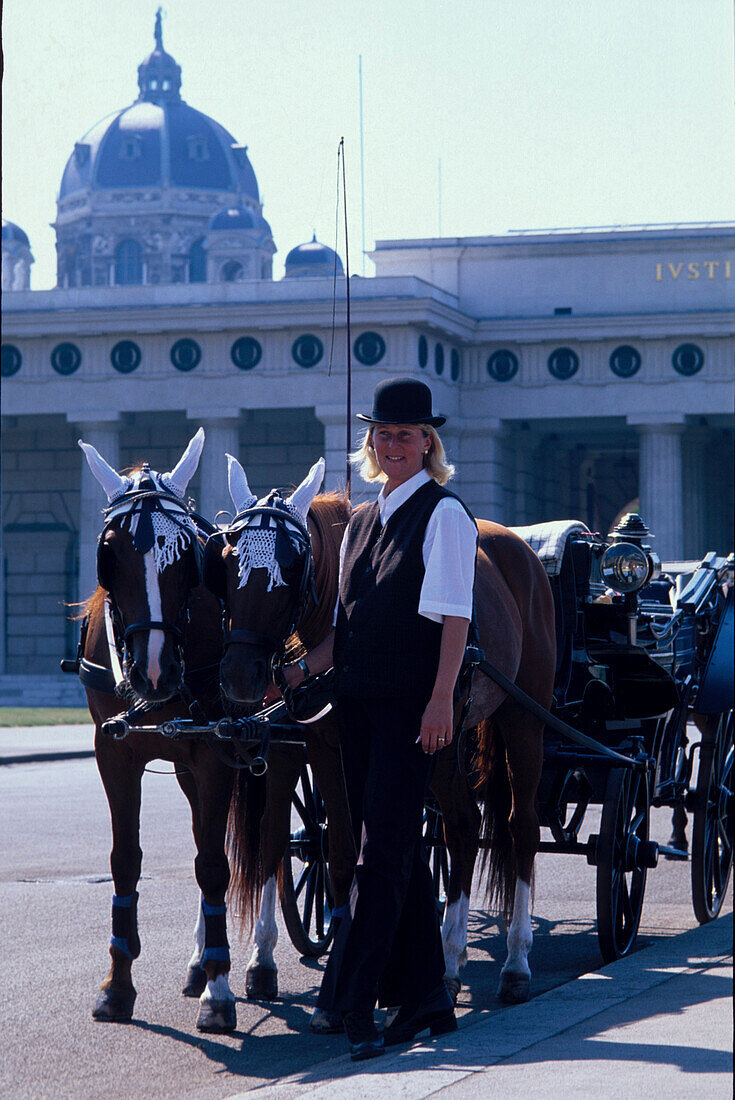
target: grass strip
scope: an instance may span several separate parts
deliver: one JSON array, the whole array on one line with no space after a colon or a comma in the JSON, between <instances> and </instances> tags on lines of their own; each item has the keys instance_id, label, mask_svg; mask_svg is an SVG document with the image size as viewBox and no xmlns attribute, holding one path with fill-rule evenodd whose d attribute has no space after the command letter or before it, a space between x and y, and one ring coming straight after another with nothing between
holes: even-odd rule
<instances>
[{"instance_id":1,"label":"grass strip","mask_svg":"<svg viewBox=\"0 0 735 1100\"><path fill-rule=\"evenodd\" d=\"M89 712L86 708L64 707L0 707L0 728L17 727L47 726L81 724L93 724Z\"/></svg>"}]
</instances>

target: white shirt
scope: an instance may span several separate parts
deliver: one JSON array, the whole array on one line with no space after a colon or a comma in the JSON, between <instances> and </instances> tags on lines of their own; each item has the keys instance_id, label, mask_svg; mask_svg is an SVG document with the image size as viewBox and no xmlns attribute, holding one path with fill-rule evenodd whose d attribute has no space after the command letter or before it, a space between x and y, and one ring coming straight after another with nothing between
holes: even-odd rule
<instances>
[{"instance_id":1,"label":"white shirt","mask_svg":"<svg viewBox=\"0 0 735 1100\"><path fill-rule=\"evenodd\" d=\"M476 526L457 499L449 497L439 501L427 524L422 549L425 573L421 589L418 612L423 616L440 624L447 615L471 619L472 613L476 549L478 533ZM421 471L386 496L383 488L378 498L379 517L383 528L393 513L431 478L425 470ZM340 583L342 575L347 538L345 531L340 550ZM333 618L336 626L338 599Z\"/></svg>"}]
</instances>

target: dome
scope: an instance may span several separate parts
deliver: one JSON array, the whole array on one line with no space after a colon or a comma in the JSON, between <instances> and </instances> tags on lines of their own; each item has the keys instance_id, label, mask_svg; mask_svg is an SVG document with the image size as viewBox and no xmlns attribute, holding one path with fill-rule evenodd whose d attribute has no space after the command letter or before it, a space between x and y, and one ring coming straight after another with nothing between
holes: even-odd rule
<instances>
[{"instance_id":1,"label":"dome","mask_svg":"<svg viewBox=\"0 0 735 1100\"><path fill-rule=\"evenodd\" d=\"M227 207L217 212L210 220L208 226L208 231L257 230L270 235L272 231L267 221L253 209L239 205L232 207Z\"/></svg>"},{"instance_id":2,"label":"dome","mask_svg":"<svg viewBox=\"0 0 735 1100\"><path fill-rule=\"evenodd\" d=\"M30 247L29 239L25 232L16 224L3 219L2 224L2 243L4 246L15 245L24 245Z\"/></svg>"},{"instance_id":3,"label":"dome","mask_svg":"<svg viewBox=\"0 0 735 1100\"><path fill-rule=\"evenodd\" d=\"M80 191L147 187L201 189L239 193L259 203L258 184L244 146L238 144L232 134L210 117L187 104L180 96L181 70L177 63L163 48L159 13L156 18L155 49L138 68L139 97L131 106L112 113L92 127L77 144L64 170L60 188L59 203Z\"/></svg>"},{"instance_id":4,"label":"dome","mask_svg":"<svg viewBox=\"0 0 735 1100\"><path fill-rule=\"evenodd\" d=\"M339 275L344 275L344 270L339 256L328 246L318 242L314 233L312 241L297 246L288 253L285 263L285 277L332 277L335 272Z\"/></svg>"}]
</instances>

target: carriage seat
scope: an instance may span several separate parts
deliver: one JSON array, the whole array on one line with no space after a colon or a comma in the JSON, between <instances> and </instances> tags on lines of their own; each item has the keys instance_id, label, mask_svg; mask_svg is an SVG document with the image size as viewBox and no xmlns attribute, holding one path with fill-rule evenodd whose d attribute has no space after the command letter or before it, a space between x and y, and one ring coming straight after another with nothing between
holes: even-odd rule
<instances>
[{"instance_id":1,"label":"carriage seat","mask_svg":"<svg viewBox=\"0 0 735 1100\"><path fill-rule=\"evenodd\" d=\"M562 570L562 562L569 537L576 532L590 533L588 528L582 521L558 520L528 526L508 528L531 546L542 562L546 571L549 576L558 576Z\"/></svg>"}]
</instances>

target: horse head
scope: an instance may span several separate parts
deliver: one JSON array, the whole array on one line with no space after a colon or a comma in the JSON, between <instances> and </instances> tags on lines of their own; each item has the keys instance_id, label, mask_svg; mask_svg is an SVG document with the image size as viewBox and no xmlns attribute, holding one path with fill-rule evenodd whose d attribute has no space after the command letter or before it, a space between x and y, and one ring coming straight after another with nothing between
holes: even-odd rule
<instances>
[{"instance_id":1,"label":"horse head","mask_svg":"<svg viewBox=\"0 0 735 1100\"><path fill-rule=\"evenodd\" d=\"M200 428L173 469L161 475L145 464L126 477L113 469L92 445L79 441L91 471L106 493L109 502L105 512L105 524L97 544L97 568L99 585L105 590L115 644L122 654L126 684L136 696L147 702L163 703L176 694L183 677L182 643L190 592L200 583L200 547L197 527L185 501L186 489L198 465L204 442L204 431Z\"/></svg>"},{"instance_id":2,"label":"horse head","mask_svg":"<svg viewBox=\"0 0 735 1100\"><path fill-rule=\"evenodd\" d=\"M236 458L228 455L228 483L236 514L231 526L210 537L205 551L204 582L224 604L224 655L220 668L221 690L227 698L238 703L257 704L262 700L270 680L273 666L282 660L286 642L295 629L310 599L313 581L313 560L306 516L323 480L325 464L320 458L297 489L285 499L275 489L259 501L250 490L244 470Z\"/></svg>"}]
</instances>

